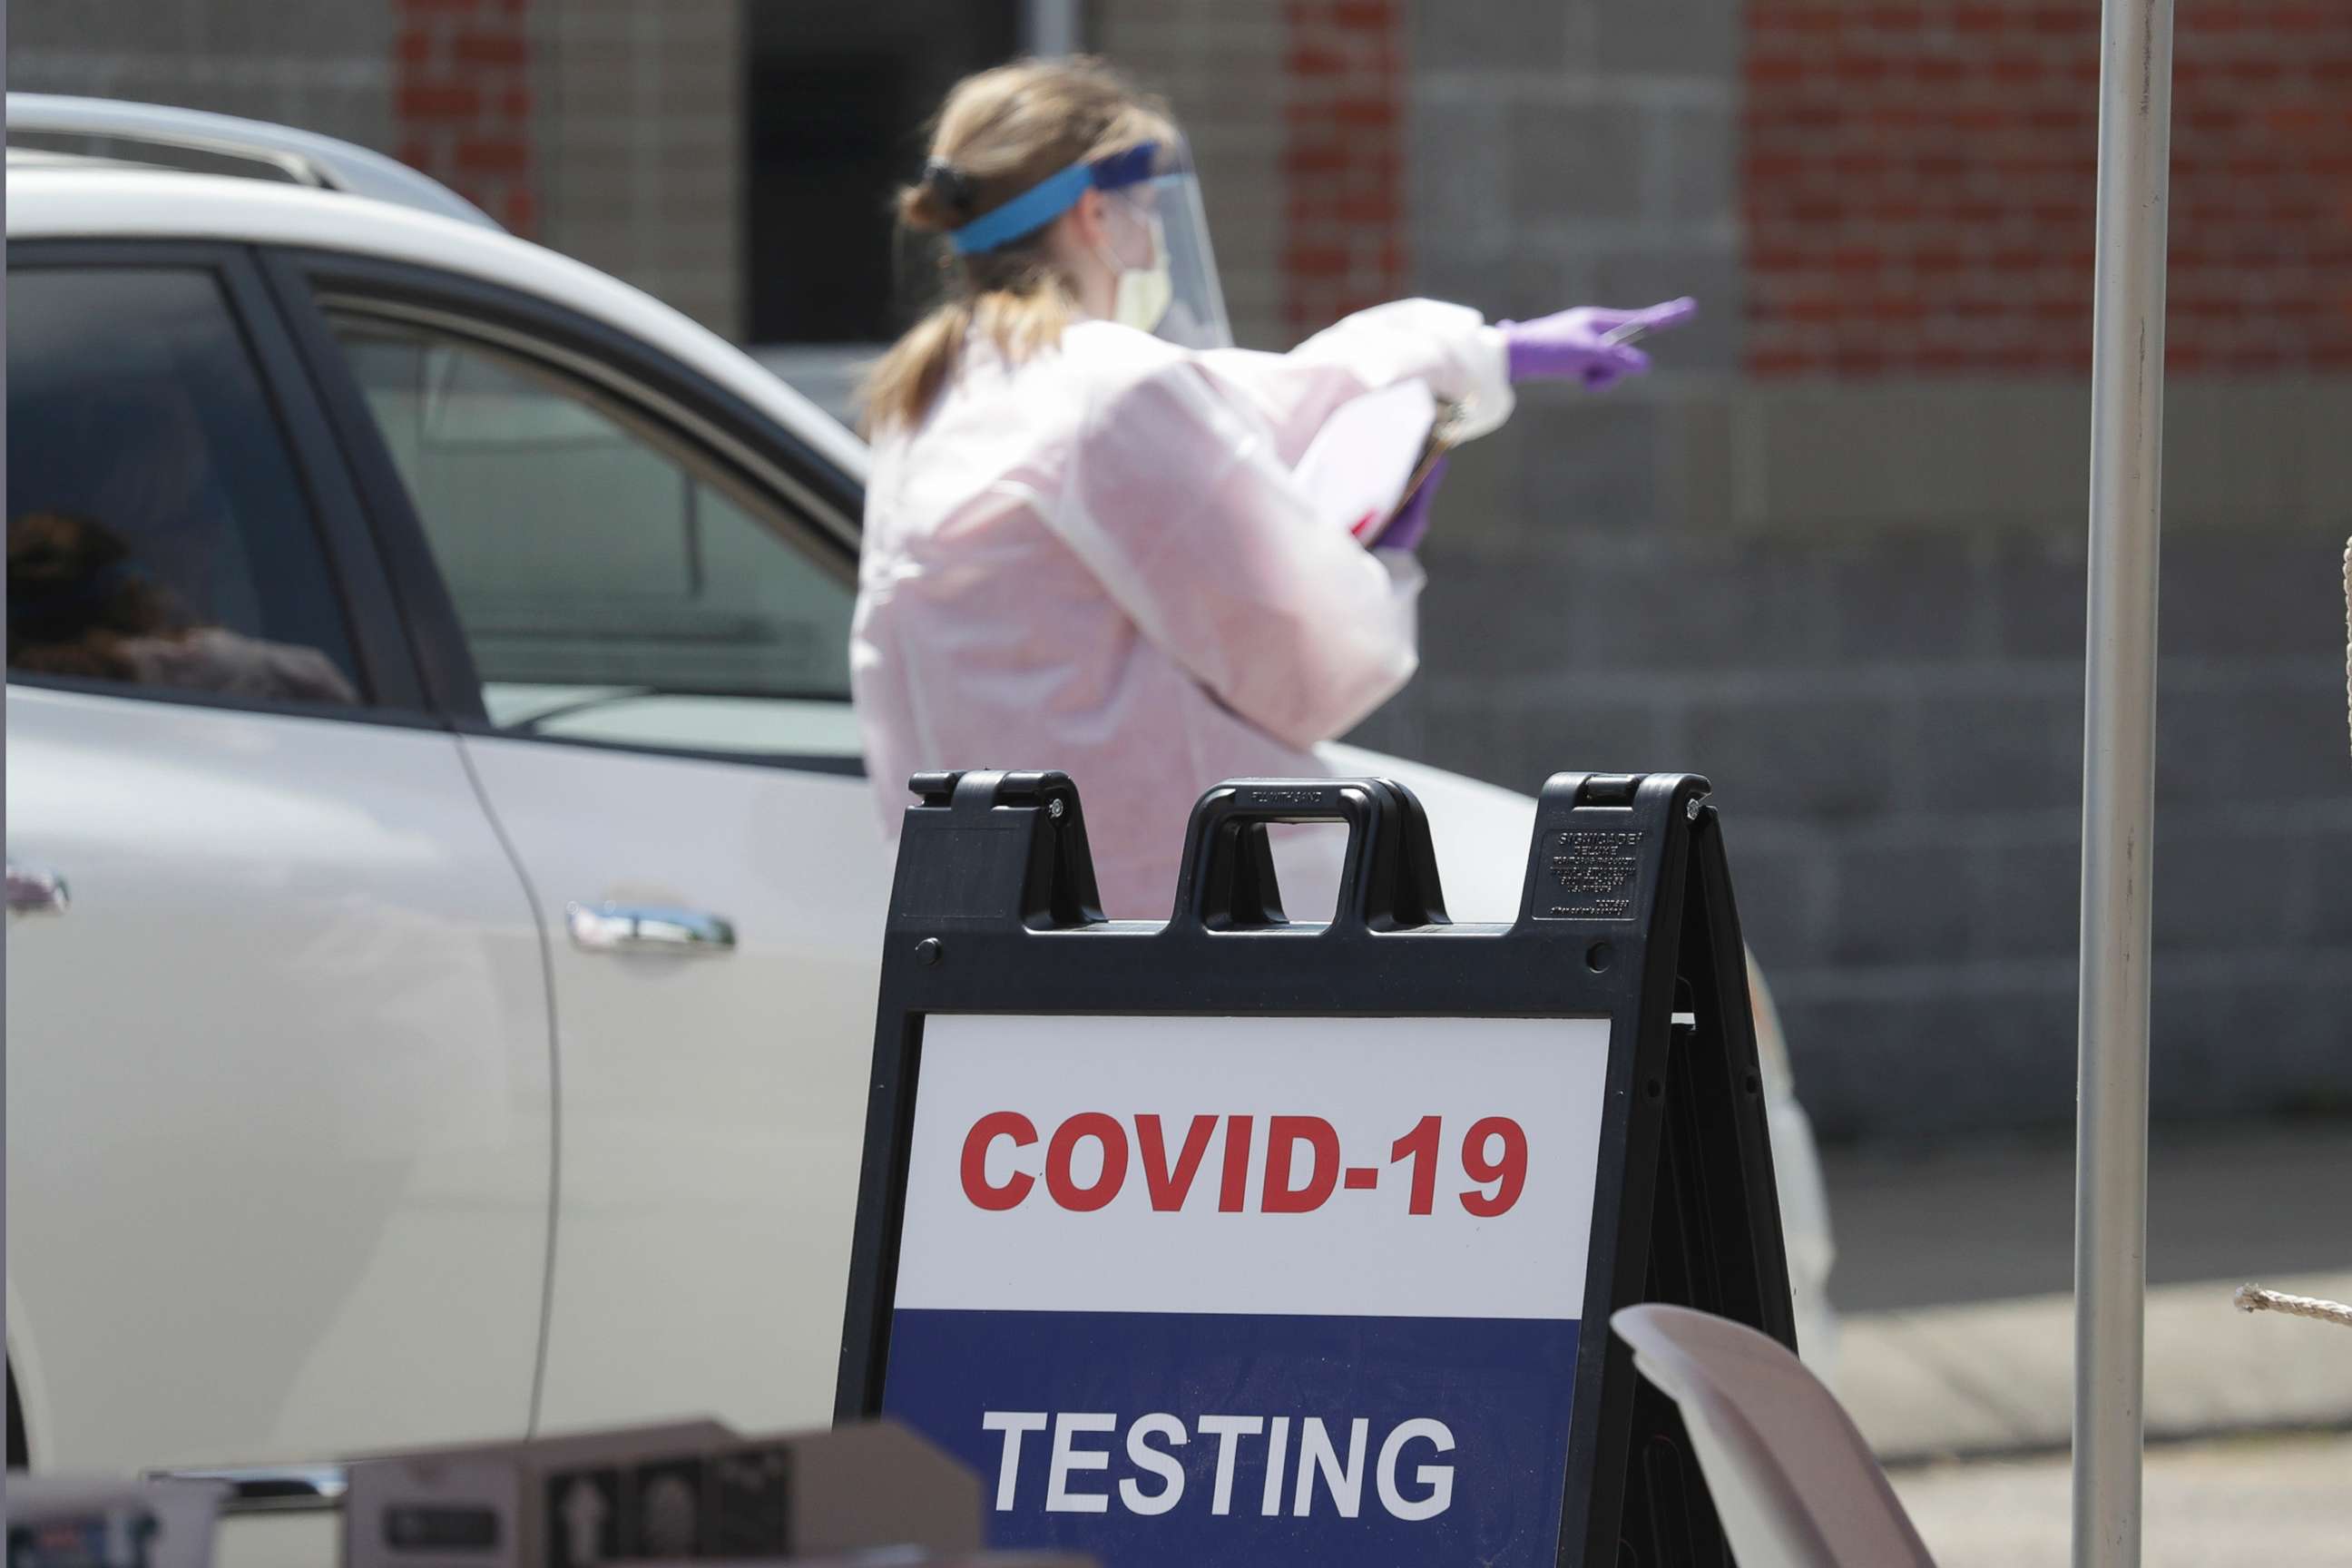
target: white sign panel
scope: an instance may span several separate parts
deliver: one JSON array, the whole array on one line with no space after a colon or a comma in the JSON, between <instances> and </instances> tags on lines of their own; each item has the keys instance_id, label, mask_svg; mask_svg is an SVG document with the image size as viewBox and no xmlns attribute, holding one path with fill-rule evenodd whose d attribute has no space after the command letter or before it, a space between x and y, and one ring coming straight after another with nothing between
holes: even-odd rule
<instances>
[{"instance_id":1,"label":"white sign panel","mask_svg":"<svg viewBox=\"0 0 2352 1568\"><path fill-rule=\"evenodd\" d=\"M1000 1543L1095 1550L1125 1565L1251 1560L1295 1564L1472 1561L1546 1563L1558 1526L1606 1090L1607 1019L930 1016L924 1026L883 1406L976 1465L994 1500Z\"/></svg>"}]
</instances>

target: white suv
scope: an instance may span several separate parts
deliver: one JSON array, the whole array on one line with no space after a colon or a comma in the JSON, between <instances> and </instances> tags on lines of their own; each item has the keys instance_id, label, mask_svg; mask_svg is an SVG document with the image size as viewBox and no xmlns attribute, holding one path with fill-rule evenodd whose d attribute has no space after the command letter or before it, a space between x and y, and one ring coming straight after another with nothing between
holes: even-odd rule
<instances>
[{"instance_id":1,"label":"white suv","mask_svg":"<svg viewBox=\"0 0 2352 1568\"><path fill-rule=\"evenodd\" d=\"M12 1446L41 1468L234 1466L692 1413L760 1428L829 1418L888 867L847 705L846 642L866 454L856 439L732 346L620 281L503 233L420 176L321 139L212 116L16 97L10 121L262 162L282 183L12 152L8 183L8 1321ZM1334 768L1403 777L1429 804L1456 914L1507 920L1517 905L1532 803L1425 768L1335 748ZM1828 1262L1811 1152L1785 1091L1776 1126L1798 1269L1816 1289Z\"/></svg>"}]
</instances>

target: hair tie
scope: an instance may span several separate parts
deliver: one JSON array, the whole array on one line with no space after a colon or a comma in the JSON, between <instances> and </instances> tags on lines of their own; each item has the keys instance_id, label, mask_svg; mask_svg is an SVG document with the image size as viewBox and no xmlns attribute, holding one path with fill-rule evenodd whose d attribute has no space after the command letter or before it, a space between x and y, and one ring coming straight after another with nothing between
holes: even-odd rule
<instances>
[{"instance_id":1,"label":"hair tie","mask_svg":"<svg viewBox=\"0 0 2352 1568\"><path fill-rule=\"evenodd\" d=\"M921 183L941 197L959 217L969 214L976 199L974 184L971 176L936 157L925 163Z\"/></svg>"}]
</instances>

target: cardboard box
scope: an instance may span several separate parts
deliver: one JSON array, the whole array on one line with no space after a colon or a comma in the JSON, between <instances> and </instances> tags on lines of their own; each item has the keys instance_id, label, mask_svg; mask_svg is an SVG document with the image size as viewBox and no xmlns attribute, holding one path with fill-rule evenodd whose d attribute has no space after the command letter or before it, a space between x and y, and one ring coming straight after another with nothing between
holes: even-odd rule
<instances>
[{"instance_id":1,"label":"cardboard box","mask_svg":"<svg viewBox=\"0 0 2352 1568\"><path fill-rule=\"evenodd\" d=\"M598 1568L609 1563L782 1561L903 1549L951 1556L971 1554L982 1544L979 1479L934 1445L891 1423L866 1423L827 1431L747 1440L718 1423L701 1422L370 1458L352 1464L344 1503L344 1568Z\"/></svg>"}]
</instances>

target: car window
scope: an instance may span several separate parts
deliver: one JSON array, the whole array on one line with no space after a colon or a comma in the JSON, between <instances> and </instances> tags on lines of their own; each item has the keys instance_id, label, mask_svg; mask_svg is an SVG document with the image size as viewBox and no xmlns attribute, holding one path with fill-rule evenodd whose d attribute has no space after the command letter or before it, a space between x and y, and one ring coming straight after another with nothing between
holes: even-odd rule
<instances>
[{"instance_id":1,"label":"car window","mask_svg":"<svg viewBox=\"0 0 2352 1568\"><path fill-rule=\"evenodd\" d=\"M544 734L690 749L856 755L856 730L848 710L847 643L855 588L850 572L803 546L787 498L765 494L607 395L523 355L432 330L362 316L338 316L335 330L447 584L495 724Z\"/></svg>"},{"instance_id":2,"label":"car window","mask_svg":"<svg viewBox=\"0 0 2352 1568\"><path fill-rule=\"evenodd\" d=\"M357 702L361 693L352 650L306 495L227 298L215 276L197 268L101 268L12 270L7 286L7 658L10 675L74 677L257 700Z\"/></svg>"}]
</instances>

